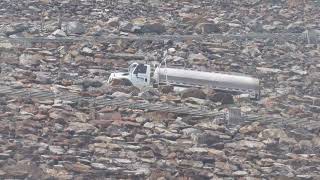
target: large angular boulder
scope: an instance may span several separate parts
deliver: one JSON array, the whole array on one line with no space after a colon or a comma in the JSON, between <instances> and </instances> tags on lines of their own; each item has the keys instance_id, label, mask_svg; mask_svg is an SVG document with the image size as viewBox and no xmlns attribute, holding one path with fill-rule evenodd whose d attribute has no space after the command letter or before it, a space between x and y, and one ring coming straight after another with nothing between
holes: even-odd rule
<instances>
[{"instance_id":1,"label":"large angular boulder","mask_svg":"<svg viewBox=\"0 0 320 180\"><path fill-rule=\"evenodd\" d=\"M261 2L261 0L245 0L241 1L242 4L248 6L256 5L257 4Z\"/></svg>"},{"instance_id":2,"label":"large angular boulder","mask_svg":"<svg viewBox=\"0 0 320 180\"><path fill-rule=\"evenodd\" d=\"M111 86L132 86L132 82L130 80L126 79L113 79L110 83Z\"/></svg>"},{"instance_id":3,"label":"large angular boulder","mask_svg":"<svg viewBox=\"0 0 320 180\"><path fill-rule=\"evenodd\" d=\"M174 87L169 85L164 85L166 86L159 86L159 88L158 88L161 93L165 94L169 94L169 93L174 91Z\"/></svg>"},{"instance_id":4,"label":"large angular boulder","mask_svg":"<svg viewBox=\"0 0 320 180\"><path fill-rule=\"evenodd\" d=\"M280 129L279 129L273 128L275 129L266 129L261 132L258 136L259 138L264 139L277 139L286 138L288 137L284 130Z\"/></svg>"},{"instance_id":5,"label":"large angular boulder","mask_svg":"<svg viewBox=\"0 0 320 180\"><path fill-rule=\"evenodd\" d=\"M19 64L19 55L16 53L12 51L2 51L0 54L0 63L13 64ZM1 48L1 43L0 45L0 49L4 48L4 49L12 47L8 44L6 45L4 44ZM14 48L13 45L12 48ZM7 47L4 47L5 46Z\"/></svg>"},{"instance_id":6,"label":"large angular boulder","mask_svg":"<svg viewBox=\"0 0 320 180\"><path fill-rule=\"evenodd\" d=\"M234 102L234 100L232 94L223 92L217 92L213 94L208 97L211 101L216 102L221 102L223 104L233 104Z\"/></svg>"},{"instance_id":7,"label":"large angular boulder","mask_svg":"<svg viewBox=\"0 0 320 180\"><path fill-rule=\"evenodd\" d=\"M28 66L32 66L39 65L41 60L44 58L40 55L36 54L23 54L19 57L19 61L21 65Z\"/></svg>"},{"instance_id":8,"label":"large angular boulder","mask_svg":"<svg viewBox=\"0 0 320 180\"><path fill-rule=\"evenodd\" d=\"M7 36L13 35L19 33L23 32L29 29L29 25L21 23L17 23L19 24L15 24L9 25L5 27L4 28L4 34Z\"/></svg>"},{"instance_id":9,"label":"large angular boulder","mask_svg":"<svg viewBox=\"0 0 320 180\"><path fill-rule=\"evenodd\" d=\"M199 65L203 65L207 64L208 60L208 58L202 54L200 53L196 54L190 54L188 58L189 63L192 64Z\"/></svg>"},{"instance_id":10,"label":"large angular boulder","mask_svg":"<svg viewBox=\"0 0 320 180\"><path fill-rule=\"evenodd\" d=\"M64 154L65 151L62 147L58 146L49 146L49 151L54 154L60 155Z\"/></svg>"},{"instance_id":11,"label":"large angular boulder","mask_svg":"<svg viewBox=\"0 0 320 180\"><path fill-rule=\"evenodd\" d=\"M52 81L52 77L50 77L50 74L46 72L39 72L35 73L36 75L36 80L34 80L38 83L43 84L50 84L54 81Z\"/></svg>"},{"instance_id":12,"label":"large angular boulder","mask_svg":"<svg viewBox=\"0 0 320 180\"><path fill-rule=\"evenodd\" d=\"M154 100L159 98L160 94L156 89L148 89L148 90L140 92L138 95L140 97L147 100Z\"/></svg>"},{"instance_id":13,"label":"large angular boulder","mask_svg":"<svg viewBox=\"0 0 320 180\"><path fill-rule=\"evenodd\" d=\"M68 163L64 164L64 167L68 170L69 170L79 173L86 173L90 172L91 168L90 166L77 162L77 163L72 164Z\"/></svg>"},{"instance_id":14,"label":"large angular boulder","mask_svg":"<svg viewBox=\"0 0 320 180\"><path fill-rule=\"evenodd\" d=\"M81 52L80 50L81 54L82 54L86 56L93 56L94 52L91 48L87 47L83 47L85 48L82 48Z\"/></svg>"},{"instance_id":15,"label":"large angular boulder","mask_svg":"<svg viewBox=\"0 0 320 180\"><path fill-rule=\"evenodd\" d=\"M186 89L181 92L181 98L185 98L192 97L201 99L205 99L206 98L206 94L201 90L196 88L188 88L190 89Z\"/></svg>"},{"instance_id":16,"label":"large angular boulder","mask_svg":"<svg viewBox=\"0 0 320 180\"><path fill-rule=\"evenodd\" d=\"M302 21L299 21L292 23L287 26L286 29L289 31L287 32L294 33L301 33L305 31L306 30L304 25Z\"/></svg>"},{"instance_id":17,"label":"large angular boulder","mask_svg":"<svg viewBox=\"0 0 320 180\"><path fill-rule=\"evenodd\" d=\"M103 84L101 81L93 79L82 79L84 80L80 80L74 84L80 85L85 89L90 88L88 87L93 87L97 88L102 86Z\"/></svg>"},{"instance_id":18,"label":"large angular boulder","mask_svg":"<svg viewBox=\"0 0 320 180\"><path fill-rule=\"evenodd\" d=\"M68 34L84 34L86 31L86 29L84 25L78 22L74 21L70 22L64 23L62 25L62 30Z\"/></svg>"},{"instance_id":19,"label":"large angular boulder","mask_svg":"<svg viewBox=\"0 0 320 180\"><path fill-rule=\"evenodd\" d=\"M208 132L193 134L191 136L194 142L196 142L198 144L205 144L209 146L214 144L221 143L227 136L225 138L223 134L212 131L210 133L210 131Z\"/></svg>"},{"instance_id":20,"label":"large angular boulder","mask_svg":"<svg viewBox=\"0 0 320 180\"><path fill-rule=\"evenodd\" d=\"M112 27L116 27L119 26L120 22L119 23L120 18L118 17L113 17L109 19L107 23L108 25L108 26Z\"/></svg>"},{"instance_id":21,"label":"large angular boulder","mask_svg":"<svg viewBox=\"0 0 320 180\"><path fill-rule=\"evenodd\" d=\"M67 35L63 30L59 29L55 30L52 34L53 36L58 37L66 37Z\"/></svg>"},{"instance_id":22,"label":"large angular boulder","mask_svg":"<svg viewBox=\"0 0 320 180\"><path fill-rule=\"evenodd\" d=\"M318 147L320 147L320 138L318 135L316 138L315 136L312 140L313 146Z\"/></svg>"},{"instance_id":23,"label":"large angular boulder","mask_svg":"<svg viewBox=\"0 0 320 180\"><path fill-rule=\"evenodd\" d=\"M158 22L150 22L152 23L147 23L141 26L141 33L155 33L160 34L166 32L166 27L162 24Z\"/></svg>"},{"instance_id":24,"label":"large angular boulder","mask_svg":"<svg viewBox=\"0 0 320 180\"><path fill-rule=\"evenodd\" d=\"M218 33L222 32L221 31L221 30L218 26L217 24L211 23L201 23L197 25L196 26L195 28L197 33L202 34Z\"/></svg>"},{"instance_id":25,"label":"large angular boulder","mask_svg":"<svg viewBox=\"0 0 320 180\"><path fill-rule=\"evenodd\" d=\"M70 131L77 133L90 133L96 130L96 126L95 128L94 125L88 123L72 122L71 122L66 130L72 132Z\"/></svg>"},{"instance_id":26,"label":"large angular boulder","mask_svg":"<svg viewBox=\"0 0 320 180\"><path fill-rule=\"evenodd\" d=\"M0 43L0 49L5 49L6 50L15 48L14 47L14 45L8 41L3 41L1 42Z\"/></svg>"},{"instance_id":27,"label":"large angular boulder","mask_svg":"<svg viewBox=\"0 0 320 180\"><path fill-rule=\"evenodd\" d=\"M225 144L226 149L227 148L240 149L262 149L266 147L267 146L263 143L258 141L245 140L241 140L239 141Z\"/></svg>"}]
</instances>

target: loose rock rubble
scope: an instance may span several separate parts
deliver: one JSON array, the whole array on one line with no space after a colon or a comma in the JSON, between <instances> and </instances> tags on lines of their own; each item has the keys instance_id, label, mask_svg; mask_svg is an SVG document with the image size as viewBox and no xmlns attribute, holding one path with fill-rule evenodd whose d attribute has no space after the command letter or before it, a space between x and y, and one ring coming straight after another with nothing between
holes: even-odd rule
<instances>
[{"instance_id":1,"label":"loose rock rubble","mask_svg":"<svg viewBox=\"0 0 320 180\"><path fill-rule=\"evenodd\" d=\"M305 1L298 3L283 1L264 1L256 0L234 1L191 1L187 0L171 1L113 1L35 0L31 1L11 0L1 0L0 5L0 38L35 37L60 37L77 39L89 37L102 38L106 35L124 36L197 35L209 36L217 33L224 34L224 38L208 38L180 41L163 39L151 40L114 39L108 41L42 42L20 42L4 40L0 42L0 64L1 81L18 89L31 87L59 93L70 92L87 97L101 97L125 98L133 102L143 101L181 105L212 110L221 110L228 106L239 106L244 113L270 116L274 115L292 119L292 123L287 126L276 127L268 121L253 122L230 126L216 118L209 118L162 112L151 112L118 107L99 107L84 101L67 101L61 98L38 100L28 97L8 97L0 91L0 179L102 179L106 178L123 179L320 179L320 122L309 126L299 123L294 123L293 118L301 120L318 120L320 111L320 62L319 36L311 37L320 33L320 6L318 1ZM238 96L209 89L189 89L176 93L170 85L153 89L137 89L129 82L119 80L106 85L111 70L123 70L133 61L154 63L162 61L166 52L167 64L206 71L244 72L261 78L261 99L253 102L245 95ZM235 39L230 36L249 33L257 34L256 38ZM270 33L280 33L290 35L286 38L274 38Z\"/></svg>"}]
</instances>

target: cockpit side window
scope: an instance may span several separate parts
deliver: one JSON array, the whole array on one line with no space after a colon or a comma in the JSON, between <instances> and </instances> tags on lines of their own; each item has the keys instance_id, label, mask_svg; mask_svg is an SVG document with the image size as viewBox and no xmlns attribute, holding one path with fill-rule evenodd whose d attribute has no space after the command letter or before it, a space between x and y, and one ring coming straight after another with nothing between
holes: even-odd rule
<instances>
[{"instance_id":1,"label":"cockpit side window","mask_svg":"<svg viewBox=\"0 0 320 180\"><path fill-rule=\"evenodd\" d=\"M145 74L147 71L147 66L143 64L139 64L136 68L133 73L135 74L142 73L140 74Z\"/></svg>"}]
</instances>

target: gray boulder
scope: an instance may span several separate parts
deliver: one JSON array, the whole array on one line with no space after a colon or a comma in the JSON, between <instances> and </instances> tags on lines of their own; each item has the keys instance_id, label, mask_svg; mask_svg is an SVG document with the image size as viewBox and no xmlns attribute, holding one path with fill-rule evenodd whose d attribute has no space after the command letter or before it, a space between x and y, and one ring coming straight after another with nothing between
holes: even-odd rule
<instances>
[{"instance_id":1,"label":"gray boulder","mask_svg":"<svg viewBox=\"0 0 320 180\"><path fill-rule=\"evenodd\" d=\"M62 24L62 30L68 34L84 34L86 31L86 29L84 25L78 22L74 21L73 22L69 22L65 23Z\"/></svg>"},{"instance_id":2,"label":"gray boulder","mask_svg":"<svg viewBox=\"0 0 320 180\"><path fill-rule=\"evenodd\" d=\"M293 23L292 23L287 26L286 29L289 31L287 32L294 33L303 33L305 30L305 28L302 21L298 21Z\"/></svg>"},{"instance_id":3,"label":"gray boulder","mask_svg":"<svg viewBox=\"0 0 320 180\"><path fill-rule=\"evenodd\" d=\"M201 99L205 99L206 97L206 95L202 90L194 88L188 88L190 89L183 90L181 93L181 98L185 98L192 97Z\"/></svg>"},{"instance_id":4,"label":"gray boulder","mask_svg":"<svg viewBox=\"0 0 320 180\"><path fill-rule=\"evenodd\" d=\"M142 26L140 31L142 32L140 33L155 33L160 34L166 32L166 28L163 24L156 22L154 23L147 23Z\"/></svg>"},{"instance_id":5,"label":"gray boulder","mask_svg":"<svg viewBox=\"0 0 320 180\"><path fill-rule=\"evenodd\" d=\"M233 104L234 102L234 100L232 94L227 93L223 92L218 92L216 93L215 93L209 96L209 99L214 102L221 102L223 104Z\"/></svg>"},{"instance_id":6,"label":"gray boulder","mask_svg":"<svg viewBox=\"0 0 320 180\"><path fill-rule=\"evenodd\" d=\"M197 33L202 34L218 33L222 32L221 31L221 30L218 26L217 24L211 23L202 23L198 24L195 28Z\"/></svg>"},{"instance_id":7,"label":"gray boulder","mask_svg":"<svg viewBox=\"0 0 320 180\"><path fill-rule=\"evenodd\" d=\"M26 31L29 29L29 26L25 24L17 23L19 24L15 24L7 26L4 29L4 33L7 37L8 36L19 33Z\"/></svg>"},{"instance_id":8,"label":"gray boulder","mask_svg":"<svg viewBox=\"0 0 320 180\"><path fill-rule=\"evenodd\" d=\"M31 54L22 54L19 58L19 60L20 64L26 66L30 66L39 65L41 60L44 58L40 55L36 54L35 55Z\"/></svg>"}]
</instances>

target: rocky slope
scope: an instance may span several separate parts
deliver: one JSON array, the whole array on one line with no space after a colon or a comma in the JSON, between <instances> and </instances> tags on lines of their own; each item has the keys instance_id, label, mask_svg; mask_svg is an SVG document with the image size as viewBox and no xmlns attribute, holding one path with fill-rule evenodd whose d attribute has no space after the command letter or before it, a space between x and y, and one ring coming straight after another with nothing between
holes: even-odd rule
<instances>
[{"instance_id":1,"label":"rocky slope","mask_svg":"<svg viewBox=\"0 0 320 180\"><path fill-rule=\"evenodd\" d=\"M106 178L123 179L320 179L320 172L320 124L315 123L311 126L295 123L296 119L318 121L320 108L319 76L320 65L319 34L319 6L316 1L310 1L306 4L298 3L288 6L287 1L263 1L255 0L233 1L214 1L200 2L191 0L167 1L71 1L35 0L31 1L3 0L0 4L0 38L33 37L38 36L47 37L102 38L110 34L123 36L200 35L205 38L192 40L141 40L117 39L102 41L86 41L63 43L46 43L14 42L3 39L0 44L1 82L20 88L32 87L59 92L69 91L85 96L101 97L107 95L113 97L124 97L133 101L159 102L218 110L231 105L240 107L244 113L262 116L279 116L293 121L290 126L275 126L267 120L233 126L229 126L213 118L197 118L185 115L162 112L152 112L128 109L119 107L98 107L81 101L69 102L53 99L39 101L28 97L20 97L12 98L0 93L0 143L0 179L102 179ZM201 91L192 89L181 93L172 92L171 88L140 90L120 81L110 86L105 84L111 70L125 68L133 61L154 63L162 61L164 51L168 52L167 60L170 65L192 68L207 71L241 72L254 75L261 79L262 97L260 101L252 101L243 96L230 98L230 94L220 94L207 89ZM260 35L254 38L234 38L235 34L249 34L256 33ZM213 37L217 34L224 34L225 38ZM280 38L271 33L283 33Z\"/></svg>"}]
</instances>

